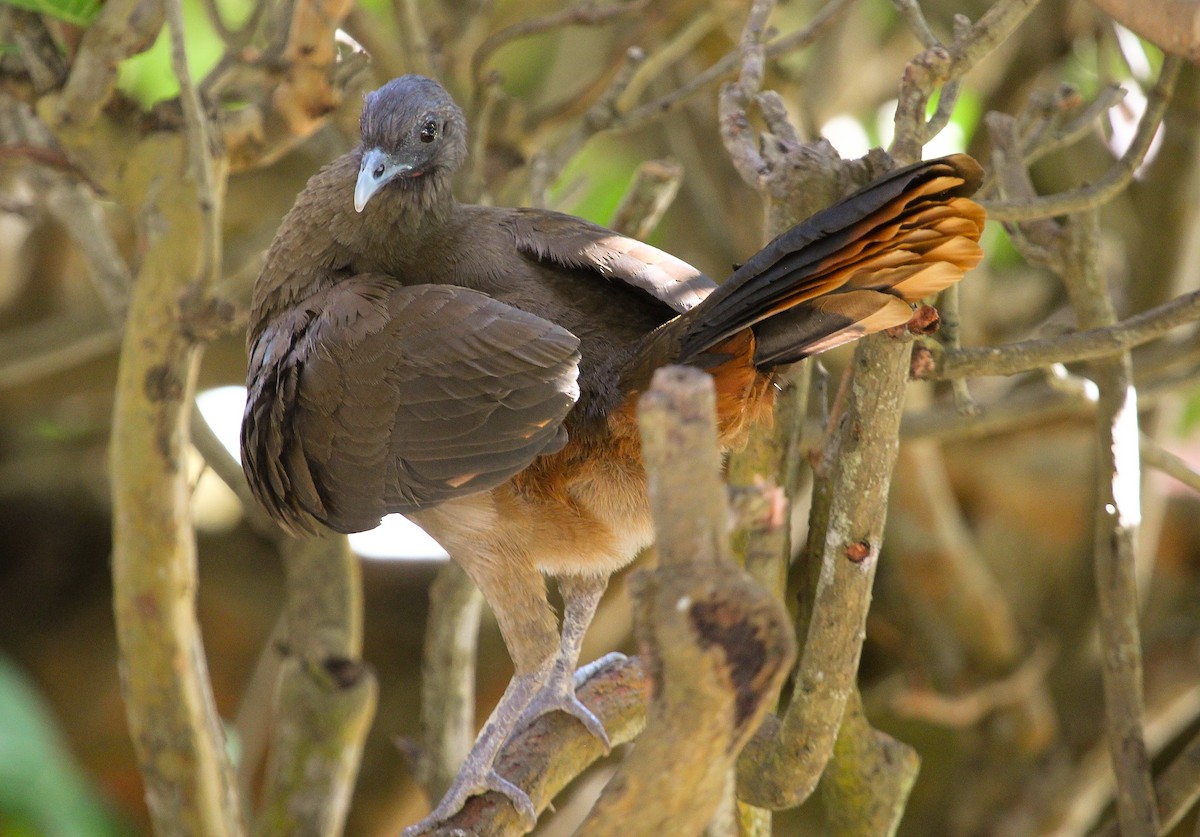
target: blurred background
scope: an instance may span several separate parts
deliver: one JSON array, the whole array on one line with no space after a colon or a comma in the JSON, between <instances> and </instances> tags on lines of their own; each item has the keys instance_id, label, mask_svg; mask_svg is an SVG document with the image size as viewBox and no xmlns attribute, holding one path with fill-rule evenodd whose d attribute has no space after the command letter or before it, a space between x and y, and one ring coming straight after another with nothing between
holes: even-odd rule
<instances>
[{"instance_id":1,"label":"blurred background","mask_svg":"<svg viewBox=\"0 0 1200 837\"><path fill-rule=\"evenodd\" d=\"M900 833L954 835L1084 834L1105 814L1108 797L1091 560L1094 431L1087 401L1040 372L970 384L990 421L963 418L940 386L913 385L860 680L873 723L917 748L924 762ZM68 231L44 210L18 156L0 155L0 835L139 835L150 827L121 701L111 602L107 444L119 339ZM463 192L499 204L531 203L530 168L536 151L562 142L602 90L628 46L666 57L629 92L626 107L660 100L735 50L746 7L734 0L612 3L621 13L539 28L505 41L479 70L496 92L482 164ZM1045 0L1018 32L969 75L948 128L926 148L926 157L964 148L987 160L986 112L1017 112L1069 84L1085 102L1116 84L1126 93L1080 140L1033 167L1038 190L1051 193L1097 179L1125 149L1162 60L1159 52L1082 1ZM630 127L589 137L550 186L547 204L607 225L642 161L668 158L683 168L679 193L649 240L719 278L763 244L763 198L739 179L719 142L713 82ZM465 105L476 100L471 55L490 33L562 11L545 0L362 0L344 21L345 56L365 49L372 58L323 129L270 165L231 176L224 220L225 274L236 275L261 254L306 178L355 143L360 93L414 67L397 22L418 14L442 77ZM419 666L428 586L444 556L427 538L394 533L352 541L362 560L366 604L365 658L380 679L380 698L346 830L351 835L391 835L425 808L403 755L403 741L417 733ZM1103 210L1102 263L1123 317L1200 286L1200 75L1186 65L1160 136L1132 187ZM1156 759L1165 763L1200 725L1200 497L1181 483L1147 469L1139 548L1149 737ZM806 139L824 134L846 158L888 143L899 75L920 46L889 0L844 1L812 44L771 61L765 86L779 90ZM192 499L200 556L199 612L218 709L231 724L279 613L283 575L276 545L247 526L237 498L196 456ZM962 284L963 343L981 346L1061 333L1073 324L1058 280L1019 257L999 224L988 224L985 264ZM1200 345L1191 333L1137 350L1135 368L1149 441L1200 468ZM244 339L236 334L208 345L200 372L201 408L220 436L236 439L245 369ZM153 110L177 94L164 35L150 50L122 64L119 83L129 106ZM630 646L628 601L618 576L588 637L585 658ZM201 78L221 57L225 41L201 0L186 0L189 62ZM507 683L510 665L494 625L485 616L478 672L481 718ZM608 766L571 789L539 834L565 834ZM957 13L975 19L992 4L978 0L923 0L925 17L946 38ZM827 4L795 0L778 8L771 23L783 35L806 26ZM73 44L93 9L84 2L45 18L64 44ZM819 798L777 822L780 834L821 834ZM252 0L212 0L226 25L234 27L254 12ZM15 12L7 8L0 85L12 84ZM136 252L130 220L114 206L107 220L128 255ZM835 385L844 355L824 360Z\"/></svg>"}]
</instances>

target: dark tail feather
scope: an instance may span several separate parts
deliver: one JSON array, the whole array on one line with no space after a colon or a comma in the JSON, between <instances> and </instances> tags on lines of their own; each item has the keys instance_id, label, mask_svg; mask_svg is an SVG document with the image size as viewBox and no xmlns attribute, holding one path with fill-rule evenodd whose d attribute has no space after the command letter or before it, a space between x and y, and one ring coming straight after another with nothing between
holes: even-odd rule
<instances>
[{"instance_id":1,"label":"dark tail feather","mask_svg":"<svg viewBox=\"0 0 1200 837\"><path fill-rule=\"evenodd\" d=\"M982 181L982 170L972 158L961 154L919 163L892 172L779 236L744 264L687 317L688 325L681 342L680 362L694 361L739 331L752 327L756 338L755 365L766 366L789 362L908 321L913 303L956 282L983 257L978 242L986 216L982 207L969 199Z\"/></svg>"}]
</instances>

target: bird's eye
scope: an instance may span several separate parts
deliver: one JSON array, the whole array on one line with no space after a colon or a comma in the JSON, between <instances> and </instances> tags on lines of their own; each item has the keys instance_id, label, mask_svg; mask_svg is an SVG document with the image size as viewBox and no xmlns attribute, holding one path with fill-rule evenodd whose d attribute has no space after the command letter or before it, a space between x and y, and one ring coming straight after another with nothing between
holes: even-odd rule
<instances>
[{"instance_id":1,"label":"bird's eye","mask_svg":"<svg viewBox=\"0 0 1200 837\"><path fill-rule=\"evenodd\" d=\"M423 143L428 143L432 142L437 138L438 126L436 122L432 121L427 121L422 127L419 135L420 139Z\"/></svg>"},{"instance_id":2,"label":"bird's eye","mask_svg":"<svg viewBox=\"0 0 1200 837\"><path fill-rule=\"evenodd\" d=\"M373 175L374 179L378 179L382 177L385 171L385 167L382 163L375 168Z\"/></svg>"}]
</instances>

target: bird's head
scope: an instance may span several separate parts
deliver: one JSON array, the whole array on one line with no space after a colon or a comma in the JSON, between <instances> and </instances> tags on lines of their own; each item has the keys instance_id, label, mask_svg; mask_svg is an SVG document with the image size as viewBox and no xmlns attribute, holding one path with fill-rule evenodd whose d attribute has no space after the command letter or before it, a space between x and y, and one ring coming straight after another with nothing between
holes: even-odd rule
<instances>
[{"instance_id":1,"label":"bird's head","mask_svg":"<svg viewBox=\"0 0 1200 837\"><path fill-rule=\"evenodd\" d=\"M362 160L354 194L355 211L361 212L372 197L391 184L396 188L419 189L432 181L445 181L460 166L466 155L466 123L462 112L444 88L434 80L419 75L404 75L366 95L361 120Z\"/></svg>"}]
</instances>

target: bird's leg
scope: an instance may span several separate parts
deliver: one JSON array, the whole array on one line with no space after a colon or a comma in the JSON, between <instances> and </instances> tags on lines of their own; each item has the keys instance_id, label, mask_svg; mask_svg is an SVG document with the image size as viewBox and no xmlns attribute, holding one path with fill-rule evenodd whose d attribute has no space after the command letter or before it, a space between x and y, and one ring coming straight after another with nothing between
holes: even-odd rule
<instances>
[{"instance_id":1,"label":"bird's leg","mask_svg":"<svg viewBox=\"0 0 1200 837\"><path fill-rule=\"evenodd\" d=\"M559 650L549 674L542 687L531 700L513 731L519 731L542 715L555 710L564 712L576 718L608 749L610 745L608 735L599 719L576 696L576 667L585 633L592 620L601 597L607 585L607 576L559 576L559 586L564 602L563 620Z\"/></svg>"},{"instance_id":2,"label":"bird's leg","mask_svg":"<svg viewBox=\"0 0 1200 837\"><path fill-rule=\"evenodd\" d=\"M494 791L507 797L521 816L528 831L536 825L537 815L529 795L494 771L494 761L551 671L554 660L555 625L552 611L546 598L544 579L534 567L485 560L477 561L460 559L460 563L477 584L492 607L514 664L515 672L503 695L482 729L451 786L436 807L426 818L404 830L403 837L414 837L432 830L456 814L471 796Z\"/></svg>"},{"instance_id":3,"label":"bird's leg","mask_svg":"<svg viewBox=\"0 0 1200 837\"><path fill-rule=\"evenodd\" d=\"M470 797L492 791L502 794L509 799L530 829L536 824L537 814L528 795L524 791L501 776L493 768L493 763L523 710L537 691L543 675L535 673L514 676L480 733L451 786L436 807L425 819L404 829L402 837L415 837L433 829L456 814Z\"/></svg>"}]
</instances>

